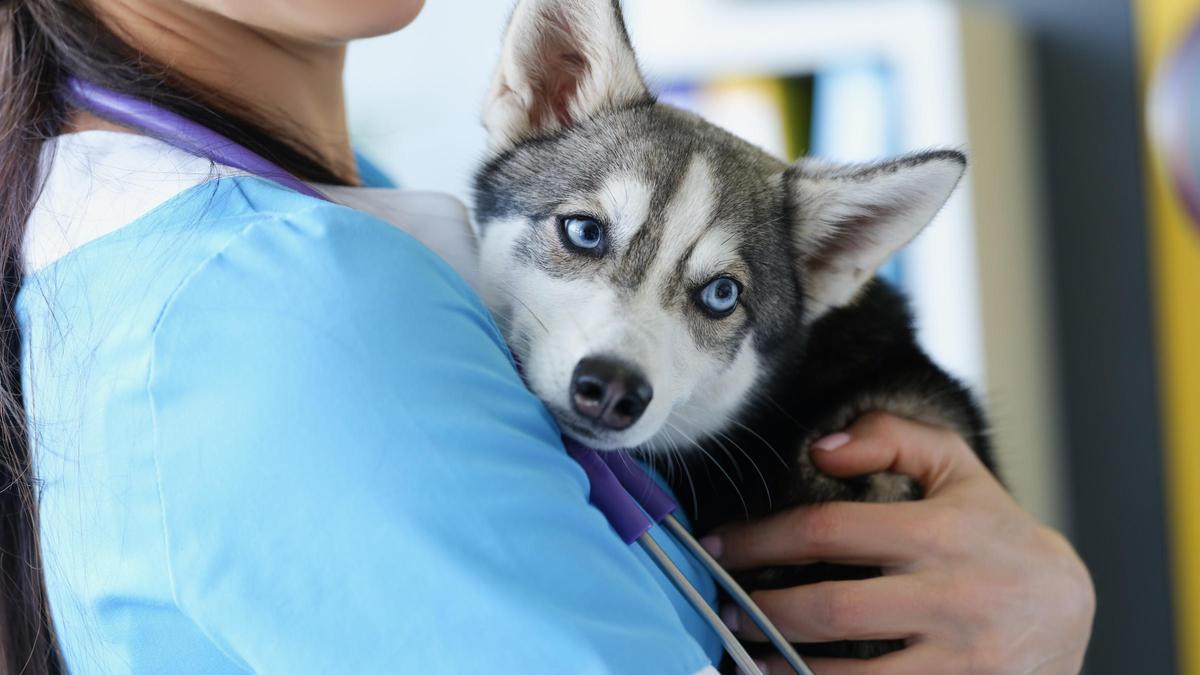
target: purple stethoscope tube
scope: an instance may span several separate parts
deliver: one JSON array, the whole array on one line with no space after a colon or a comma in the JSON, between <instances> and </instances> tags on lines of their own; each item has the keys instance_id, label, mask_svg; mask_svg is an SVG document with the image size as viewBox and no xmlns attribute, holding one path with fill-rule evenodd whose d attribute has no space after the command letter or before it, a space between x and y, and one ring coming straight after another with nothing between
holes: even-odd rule
<instances>
[{"instance_id":1,"label":"purple stethoscope tube","mask_svg":"<svg viewBox=\"0 0 1200 675\"><path fill-rule=\"evenodd\" d=\"M88 110L112 122L134 128L187 152L248 173L272 180L302 194L328 201L324 195L267 159L237 143L203 126L145 100L123 94L77 78L69 78L67 85L68 94L72 100Z\"/></svg>"},{"instance_id":2,"label":"purple stethoscope tube","mask_svg":"<svg viewBox=\"0 0 1200 675\"><path fill-rule=\"evenodd\" d=\"M652 536L653 526L661 523L713 576L759 627L797 672L806 675L811 672L782 635L727 572L710 556L673 514L679 506L627 452L607 451L601 452L564 437L566 451L583 469L590 482L590 503L603 514L619 537L628 545L637 541L720 637L727 651L744 673L761 675L761 671L737 639L673 561L661 548ZM305 195L327 201L327 197L276 164L226 137L151 102L114 91L77 78L69 78L65 92L75 104L109 121L136 129L182 150L249 174L269 179Z\"/></svg>"}]
</instances>

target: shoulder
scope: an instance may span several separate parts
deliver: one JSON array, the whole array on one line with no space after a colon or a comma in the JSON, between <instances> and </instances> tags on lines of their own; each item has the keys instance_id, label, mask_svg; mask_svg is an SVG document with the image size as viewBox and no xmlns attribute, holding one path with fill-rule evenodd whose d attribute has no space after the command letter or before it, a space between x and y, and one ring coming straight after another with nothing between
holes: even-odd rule
<instances>
[{"instance_id":1,"label":"shoulder","mask_svg":"<svg viewBox=\"0 0 1200 675\"><path fill-rule=\"evenodd\" d=\"M148 388L153 412L154 460L173 594L181 610L221 647L261 672L415 671L434 661L453 671L517 670L537 662L547 671L627 671L629 654L645 654L654 672L695 672L707 659L651 575L587 502L587 478L562 449L556 425L518 376L499 333L469 287L430 251L382 222L334 205L275 210L260 204L250 219L176 289L156 326ZM419 636L398 646L395 635Z\"/></svg>"},{"instance_id":2,"label":"shoulder","mask_svg":"<svg viewBox=\"0 0 1200 675\"><path fill-rule=\"evenodd\" d=\"M552 417L522 383L499 332L472 289L441 258L406 233L363 212L304 197L251 177L226 177L183 193L78 258L88 271L130 259L138 277L157 285L144 390L149 406L151 461L173 601L212 641L256 671L300 672L416 670L434 661L456 671L517 670L536 662L551 671L623 672L634 653L654 672L695 672L708 660L651 574L588 504L587 478L565 453ZM137 253L155 250L146 241L167 241L177 263L158 268ZM417 204L422 212L452 213L439 205ZM420 637L397 645L396 634Z\"/></svg>"},{"instance_id":3,"label":"shoulder","mask_svg":"<svg viewBox=\"0 0 1200 675\"><path fill-rule=\"evenodd\" d=\"M274 358L294 358L315 374L314 360L340 367L381 370L385 364L405 370L419 356L448 352L511 371L511 358L498 330L473 289L434 252L394 226L359 211L301 196L252 177L222 180L216 194L203 197L204 202L222 201L224 216L210 219L205 228L224 232L203 258L194 261L165 301L153 330L155 359L161 367L177 355L189 360L195 349L191 342L236 336L222 356L227 360L244 359L247 353L266 346Z\"/></svg>"},{"instance_id":4,"label":"shoulder","mask_svg":"<svg viewBox=\"0 0 1200 675\"><path fill-rule=\"evenodd\" d=\"M708 660L649 571L587 503L588 480L562 449L554 421L519 378L496 329L471 292L447 267L401 233L370 235L373 225L343 229L338 207L322 206L249 225L178 289L157 326L149 385L154 417L154 460L174 596L181 610L221 647L261 672L414 672L435 662L450 671L515 671L534 663L547 672L627 672L634 654L653 672L696 672ZM419 638L396 644L396 634Z\"/></svg>"}]
</instances>

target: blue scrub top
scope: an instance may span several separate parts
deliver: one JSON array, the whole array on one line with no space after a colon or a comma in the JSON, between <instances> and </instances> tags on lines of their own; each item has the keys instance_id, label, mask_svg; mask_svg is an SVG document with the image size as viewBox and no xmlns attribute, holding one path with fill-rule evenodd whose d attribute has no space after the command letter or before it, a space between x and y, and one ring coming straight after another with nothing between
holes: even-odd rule
<instances>
[{"instance_id":1,"label":"blue scrub top","mask_svg":"<svg viewBox=\"0 0 1200 675\"><path fill-rule=\"evenodd\" d=\"M218 179L187 190L147 215L68 254L28 278L18 304L24 335L24 382L42 487L42 541L55 623L72 673L698 673L720 657L717 640L641 550L624 545L589 503L585 474L565 455L554 420L521 383L499 331L475 294L443 261L399 229L355 210L309 198L257 177ZM711 581L669 540L666 548L711 599L716 595Z\"/></svg>"}]
</instances>

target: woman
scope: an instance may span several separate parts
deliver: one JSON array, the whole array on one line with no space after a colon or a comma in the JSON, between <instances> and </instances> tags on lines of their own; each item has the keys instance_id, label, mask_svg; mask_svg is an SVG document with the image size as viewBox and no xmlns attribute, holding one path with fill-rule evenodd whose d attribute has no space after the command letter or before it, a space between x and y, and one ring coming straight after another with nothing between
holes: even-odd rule
<instances>
[{"instance_id":1,"label":"woman","mask_svg":"<svg viewBox=\"0 0 1200 675\"><path fill-rule=\"evenodd\" d=\"M69 75L151 101L236 141L309 182L355 185L368 173L356 163L346 129L340 77L347 41L400 29L420 11L421 0L227 2L216 0L0 0L0 240L3 244L4 411L3 514L3 656L5 672L577 672L708 673L718 644L641 553L620 544L587 501L584 476L563 454L553 422L523 386L491 321L470 289L443 262L404 233L376 219L211 162L89 112L65 95ZM911 647L869 665L870 672L1077 672L1085 649L1094 604L1087 574L1068 544L1021 512L952 434L886 416L869 416L845 433L819 443L815 461L835 476L894 469L921 480L930 498L921 503L884 506L838 504L794 511L711 538L708 545L730 568L821 559L885 564L886 578L763 593L760 602L794 641L903 637ZM864 663L814 663L819 674L867 672ZM754 637L735 612L727 622Z\"/></svg>"}]
</instances>

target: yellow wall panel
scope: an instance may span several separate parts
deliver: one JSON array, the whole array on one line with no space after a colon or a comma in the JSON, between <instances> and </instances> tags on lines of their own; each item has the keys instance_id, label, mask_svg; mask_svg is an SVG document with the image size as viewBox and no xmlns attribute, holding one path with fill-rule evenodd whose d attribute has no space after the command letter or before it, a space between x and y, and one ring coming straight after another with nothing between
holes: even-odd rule
<instances>
[{"instance_id":1,"label":"yellow wall panel","mask_svg":"<svg viewBox=\"0 0 1200 675\"><path fill-rule=\"evenodd\" d=\"M1151 146L1147 163L1153 280L1155 290L1164 432L1167 455L1165 463L1172 541L1173 585L1180 673L1200 675L1200 227L1193 223L1175 190L1158 151ZM1134 0L1139 24L1143 102L1159 69L1173 54L1200 16L1200 0Z\"/></svg>"}]
</instances>

